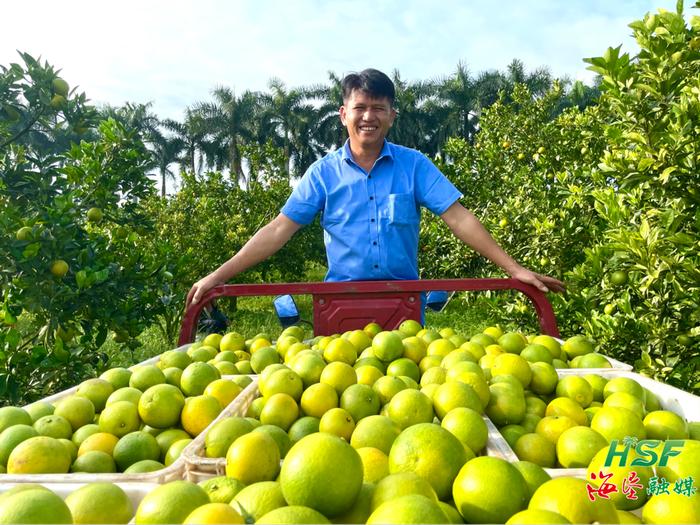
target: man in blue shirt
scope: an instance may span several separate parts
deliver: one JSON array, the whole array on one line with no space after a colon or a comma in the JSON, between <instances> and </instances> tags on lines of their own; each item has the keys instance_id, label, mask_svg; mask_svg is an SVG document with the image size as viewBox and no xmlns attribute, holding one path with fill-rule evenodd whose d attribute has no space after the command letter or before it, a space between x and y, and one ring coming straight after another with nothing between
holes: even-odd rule
<instances>
[{"instance_id":1,"label":"man in blue shirt","mask_svg":"<svg viewBox=\"0 0 700 525\"><path fill-rule=\"evenodd\" d=\"M346 76L342 82L344 104L340 109L341 121L348 131L349 138L341 149L330 153L312 165L302 178L277 217L258 231L239 252L216 270L193 285L186 301L197 303L204 293L274 254L303 226L309 223L321 212L328 263L326 281L418 279L417 257L420 207L425 207L442 218L458 238L507 272L512 277L533 285L543 291L563 291L563 283L556 279L535 273L521 266L500 247L474 215L459 203L461 194L437 168L420 152L390 143L385 139L395 118L393 82L384 74L372 68Z\"/></svg>"}]
</instances>

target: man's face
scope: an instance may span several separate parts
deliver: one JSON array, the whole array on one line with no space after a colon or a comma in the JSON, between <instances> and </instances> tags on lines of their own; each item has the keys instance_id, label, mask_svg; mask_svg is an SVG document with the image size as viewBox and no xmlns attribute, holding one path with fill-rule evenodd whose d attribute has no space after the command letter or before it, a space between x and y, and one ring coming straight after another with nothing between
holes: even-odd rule
<instances>
[{"instance_id":1,"label":"man's face","mask_svg":"<svg viewBox=\"0 0 700 525\"><path fill-rule=\"evenodd\" d=\"M341 120L348 130L351 144L363 147L381 146L394 120L396 113L392 107L388 98L375 98L357 89L352 91L351 96L340 109Z\"/></svg>"}]
</instances>

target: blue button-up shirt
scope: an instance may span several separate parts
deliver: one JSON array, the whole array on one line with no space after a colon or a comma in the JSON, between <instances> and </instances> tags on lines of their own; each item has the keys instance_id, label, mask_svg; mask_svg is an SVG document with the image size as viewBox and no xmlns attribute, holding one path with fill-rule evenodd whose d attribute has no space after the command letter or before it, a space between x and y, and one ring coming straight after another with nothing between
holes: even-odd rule
<instances>
[{"instance_id":1,"label":"blue button-up shirt","mask_svg":"<svg viewBox=\"0 0 700 525\"><path fill-rule=\"evenodd\" d=\"M328 265L327 281L419 279L417 257L420 214L420 207L425 207L439 216L462 196L452 183L420 152L385 141L379 157L368 174L353 159L348 140L343 147L327 155L310 166L281 210L286 217L301 225L309 224L319 211L323 213L322 220Z\"/></svg>"}]
</instances>

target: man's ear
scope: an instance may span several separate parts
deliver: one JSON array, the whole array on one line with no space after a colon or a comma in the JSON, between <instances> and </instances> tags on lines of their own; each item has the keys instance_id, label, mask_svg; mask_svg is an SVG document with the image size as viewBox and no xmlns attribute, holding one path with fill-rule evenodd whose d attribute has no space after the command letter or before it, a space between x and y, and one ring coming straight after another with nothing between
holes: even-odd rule
<instances>
[{"instance_id":1,"label":"man's ear","mask_svg":"<svg viewBox=\"0 0 700 525\"><path fill-rule=\"evenodd\" d=\"M346 125L346 109L344 105L339 108L339 114L341 121L343 125Z\"/></svg>"},{"instance_id":2,"label":"man's ear","mask_svg":"<svg viewBox=\"0 0 700 525\"><path fill-rule=\"evenodd\" d=\"M390 121L389 127L392 127L396 117L398 114L398 113L396 109L392 107L391 110L391 123Z\"/></svg>"}]
</instances>

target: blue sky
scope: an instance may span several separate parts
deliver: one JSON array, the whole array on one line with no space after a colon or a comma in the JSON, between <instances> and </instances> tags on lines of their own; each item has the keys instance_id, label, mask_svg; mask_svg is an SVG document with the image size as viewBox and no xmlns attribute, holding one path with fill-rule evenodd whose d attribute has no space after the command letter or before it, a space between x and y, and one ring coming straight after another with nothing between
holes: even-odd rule
<instances>
[{"instance_id":1,"label":"blue sky","mask_svg":"<svg viewBox=\"0 0 700 525\"><path fill-rule=\"evenodd\" d=\"M118 2L22 0L2 3L3 26L0 36L0 65L18 60L17 49L41 56L63 71L62 75L72 86L77 85L96 103L152 102L159 117L181 118L187 105L209 99L212 88L225 84L239 93L247 89L264 91L271 76L278 77L290 86L324 83L330 70L339 75L372 66L389 73L396 68L408 80L430 79L450 75L460 60L474 73L489 69L503 69L514 57L522 60L530 71L546 65L554 75L589 81L593 78L581 58L601 55L607 47L621 45L634 55L636 48L627 24L658 8L675 10L675 0L389 0L322 1L210 0L186 1L122 0ZM686 0L686 15L692 1Z\"/></svg>"}]
</instances>

